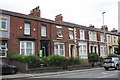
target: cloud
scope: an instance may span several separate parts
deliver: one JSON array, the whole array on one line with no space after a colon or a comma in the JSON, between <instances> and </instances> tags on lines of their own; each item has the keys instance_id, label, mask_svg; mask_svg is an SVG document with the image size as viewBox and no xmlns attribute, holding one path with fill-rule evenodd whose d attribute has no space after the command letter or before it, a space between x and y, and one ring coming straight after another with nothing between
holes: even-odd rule
<instances>
[{"instance_id":1,"label":"cloud","mask_svg":"<svg viewBox=\"0 0 120 80\"><path fill-rule=\"evenodd\" d=\"M117 19L117 9L118 1L120 0L4 0L0 2L0 8L16 12L27 14L29 14L30 10L36 7L36 6L40 6L41 12L41 16L44 18L46 18L54 20L54 17L58 14L63 14L64 21L66 21L79 24L88 26L90 24L96 25L95 26L100 28L102 25L102 12L105 11L105 24L109 26L110 26L110 30L114 27L118 28L116 27L118 26Z\"/></svg>"}]
</instances>

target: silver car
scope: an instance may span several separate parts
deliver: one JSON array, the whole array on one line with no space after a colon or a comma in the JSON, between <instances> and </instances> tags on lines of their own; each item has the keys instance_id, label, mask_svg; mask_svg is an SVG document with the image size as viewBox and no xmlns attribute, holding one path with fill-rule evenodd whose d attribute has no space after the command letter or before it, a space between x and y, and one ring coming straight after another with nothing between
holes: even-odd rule
<instances>
[{"instance_id":1,"label":"silver car","mask_svg":"<svg viewBox=\"0 0 120 80\"><path fill-rule=\"evenodd\" d=\"M118 69L120 66L120 59L117 57L112 57L110 58L106 58L104 59L103 68L104 66L105 70L109 70L109 68L113 68Z\"/></svg>"}]
</instances>

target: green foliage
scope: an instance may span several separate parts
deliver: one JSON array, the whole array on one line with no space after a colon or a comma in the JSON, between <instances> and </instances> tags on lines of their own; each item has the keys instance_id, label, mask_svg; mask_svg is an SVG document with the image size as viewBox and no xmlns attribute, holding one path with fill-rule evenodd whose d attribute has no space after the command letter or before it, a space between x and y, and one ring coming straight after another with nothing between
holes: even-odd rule
<instances>
[{"instance_id":1,"label":"green foliage","mask_svg":"<svg viewBox=\"0 0 120 80\"><path fill-rule=\"evenodd\" d=\"M90 53L89 52L88 57L89 62L98 62L99 58L99 55L96 53Z\"/></svg>"},{"instance_id":2,"label":"green foliage","mask_svg":"<svg viewBox=\"0 0 120 80\"><path fill-rule=\"evenodd\" d=\"M30 55L30 56L19 55L18 53L13 53L15 54L10 55L10 60L15 61L24 62L22 63L27 63L28 64L28 68L33 68L40 67L40 64L43 64L47 66L57 66L72 65L79 65L81 60L78 58L74 58L72 57L68 58L68 59L63 56L55 55L51 55L47 57L42 57L34 56Z\"/></svg>"},{"instance_id":3,"label":"green foliage","mask_svg":"<svg viewBox=\"0 0 120 80\"><path fill-rule=\"evenodd\" d=\"M72 57L68 58L68 65L79 65L81 61L79 57L73 58L75 57Z\"/></svg>"},{"instance_id":4,"label":"green foliage","mask_svg":"<svg viewBox=\"0 0 120 80\"><path fill-rule=\"evenodd\" d=\"M110 54L106 57L118 57L118 55L116 54L111 54L113 53Z\"/></svg>"},{"instance_id":5,"label":"green foliage","mask_svg":"<svg viewBox=\"0 0 120 80\"><path fill-rule=\"evenodd\" d=\"M48 59L47 58L48 62L48 65L51 66L62 66L65 59L65 57L57 55L52 55L47 57Z\"/></svg>"},{"instance_id":6,"label":"green foliage","mask_svg":"<svg viewBox=\"0 0 120 80\"><path fill-rule=\"evenodd\" d=\"M28 63L28 67L31 68L38 67L39 66L41 62L39 57L37 56L28 56L20 55L17 53L13 53L15 54L10 55L10 60L15 61L23 62L24 63Z\"/></svg>"}]
</instances>

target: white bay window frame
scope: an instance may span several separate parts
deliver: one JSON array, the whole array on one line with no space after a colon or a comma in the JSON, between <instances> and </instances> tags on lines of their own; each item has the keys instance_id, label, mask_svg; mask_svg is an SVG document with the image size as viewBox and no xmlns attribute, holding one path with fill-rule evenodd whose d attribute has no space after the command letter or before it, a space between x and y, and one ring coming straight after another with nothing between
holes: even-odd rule
<instances>
[{"instance_id":1,"label":"white bay window frame","mask_svg":"<svg viewBox=\"0 0 120 80\"><path fill-rule=\"evenodd\" d=\"M7 57L7 50L8 52L7 46L7 42L4 42L4 44L0 43L0 52L1 54L0 57ZM2 54L2 50L4 52L4 56L1 56Z\"/></svg>"},{"instance_id":2,"label":"white bay window frame","mask_svg":"<svg viewBox=\"0 0 120 80\"><path fill-rule=\"evenodd\" d=\"M87 43L83 42L79 42L78 44L79 48L79 56L82 55L87 55Z\"/></svg>"},{"instance_id":3,"label":"white bay window frame","mask_svg":"<svg viewBox=\"0 0 120 80\"><path fill-rule=\"evenodd\" d=\"M20 54L23 55L33 55L34 53L34 42L32 41L20 41ZM27 47L28 43L31 43L31 47ZM30 53L26 52L28 51L32 51ZM22 51L23 51L23 52L22 53Z\"/></svg>"},{"instance_id":4,"label":"white bay window frame","mask_svg":"<svg viewBox=\"0 0 120 80\"><path fill-rule=\"evenodd\" d=\"M65 45L61 43L55 43L54 46L54 54L56 55L65 56Z\"/></svg>"}]
</instances>

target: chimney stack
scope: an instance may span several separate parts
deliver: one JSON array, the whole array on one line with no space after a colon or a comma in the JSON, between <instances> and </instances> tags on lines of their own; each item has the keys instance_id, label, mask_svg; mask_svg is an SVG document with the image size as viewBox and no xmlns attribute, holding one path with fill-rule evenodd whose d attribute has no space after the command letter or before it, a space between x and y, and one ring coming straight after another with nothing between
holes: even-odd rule
<instances>
[{"instance_id":1,"label":"chimney stack","mask_svg":"<svg viewBox=\"0 0 120 80\"><path fill-rule=\"evenodd\" d=\"M31 15L37 17L41 17L41 15L40 11L39 6L37 7L32 10L31 10L29 15Z\"/></svg>"},{"instance_id":2,"label":"chimney stack","mask_svg":"<svg viewBox=\"0 0 120 80\"><path fill-rule=\"evenodd\" d=\"M55 17L55 21L63 21L63 18L62 14L57 15Z\"/></svg>"},{"instance_id":3,"label":"chimney stack","mask_svg":"<svg viewBox=\"0 0 120 80\"><path fill-rule=\"evenodd\" d=\"M106 29L104 30L107 31L108 31L108 29L107 25L104 26L102 26L101 29L102 30Z\"/></svg>"},{"instance_id":4,"label":"chimney stack","mask_svg":"<svg viewBox=\"0 0 120 80\"><path fill-rule=\"evenodd\" d=\"M94 28L95 28L95 26L91 24L90 23L89 27Z\"/></svg>"},{"instance_id":5,"label":"chimney stack","mask_svg":"<svg viewBox=\"0 0 120 80\"><path fill-rule=\"evenodd\" d=\"M113 30L110 31L113 32L117 33L117 31L114 27Z\"/></svg>"}]
</instances>

